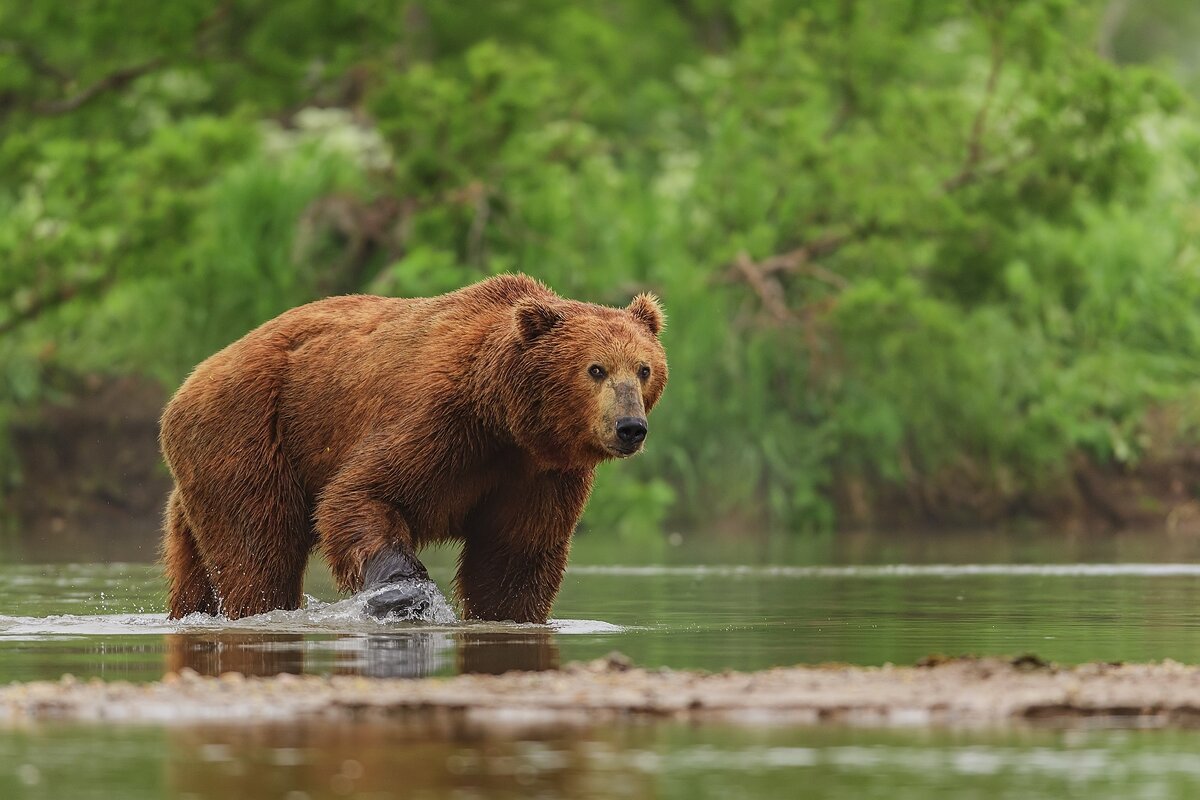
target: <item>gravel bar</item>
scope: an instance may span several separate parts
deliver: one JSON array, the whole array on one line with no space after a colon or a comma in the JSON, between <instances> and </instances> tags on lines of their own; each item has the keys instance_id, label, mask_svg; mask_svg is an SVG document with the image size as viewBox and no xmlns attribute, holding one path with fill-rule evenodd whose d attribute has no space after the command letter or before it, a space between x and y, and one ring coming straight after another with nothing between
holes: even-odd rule
<instances>
[{"instance_id":1,"label":"gravel bar","mask_svg":"<svg viewBox=\"0 0 1200 800\"><path fill-rule=\"evenodd\" d=\"M57 682L15 683L0 689L0 725L11 726L49 720L186 724L372 719L387 720L432 732L450 733L468 728L583 725L653 719L757 725L831 723L894 726L988 726L1037 723L1091 723L1152 727L1200 727L1200 668L1172 662L1121 665L1097 663L1061 668L1028 656L1017 659L930 659L916 666L859 667L840 665L786 667L751 673L637 669L618 653L593 662L569 664L560 670L418 679L384 679L282 675L250 679L236 673L204 678L187 669L150 684L75 680L68 676Z\"/></svg>"}]
</instances>

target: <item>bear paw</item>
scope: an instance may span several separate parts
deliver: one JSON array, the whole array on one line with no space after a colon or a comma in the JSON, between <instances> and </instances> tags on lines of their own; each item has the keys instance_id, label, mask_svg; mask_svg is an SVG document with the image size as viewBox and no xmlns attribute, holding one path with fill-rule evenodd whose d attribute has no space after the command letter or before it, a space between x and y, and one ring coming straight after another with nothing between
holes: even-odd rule
<instances>
[{"instance_id":1,"label":"bear paw","mask_svg":"<svg viewBox=\"0 0 1200 800\"><path fill-rule=\"evenodd\" d=\"M436 612L449 607L435 583L427 579L408 579L371 589L365 601L365 608L368 614L380 620L421 621L441 621L442 614Z\"/></svg>"}]
</instances>

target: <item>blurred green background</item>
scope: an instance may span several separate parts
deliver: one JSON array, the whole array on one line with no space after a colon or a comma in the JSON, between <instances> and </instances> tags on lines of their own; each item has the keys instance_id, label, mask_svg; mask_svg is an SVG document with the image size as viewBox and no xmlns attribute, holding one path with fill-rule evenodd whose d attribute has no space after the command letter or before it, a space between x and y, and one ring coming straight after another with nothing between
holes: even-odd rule
<instances>
[{"instance_id":1,"label":"blurred green background","mask_svg":"<svg viewBox=\"0 0 1200 800\"><path fill-rule=\"evenodd\" d=\"M425 2L318 0L26 3L0 0L0 494L9 527L61 532L83 525L141 526L152 537L167 481L153 442L157 410L195 363L282 310L331 293L444 293L493 273L523 270L573 298L620 305L645 288L664 298L672 379L643 458L603 468L584 525L643 540L667 531L818 531L874 525L990 525L1040 519L1073 526L1200 525L1200 359L1200 114L1200 8L1194 2L645 0Z\"/></svg>"}]
</instances>

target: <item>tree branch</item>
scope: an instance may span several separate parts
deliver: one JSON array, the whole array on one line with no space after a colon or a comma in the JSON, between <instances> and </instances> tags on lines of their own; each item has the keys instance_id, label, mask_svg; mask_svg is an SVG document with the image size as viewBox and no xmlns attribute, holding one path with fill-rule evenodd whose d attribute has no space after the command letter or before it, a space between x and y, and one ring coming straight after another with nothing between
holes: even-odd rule
<instances>
[{"instance_id":1,"label":"tree branch","mask_svg":"<svg viewBox=\"0 0 1200 800\"><path fill-rule=\"evenodd\" d=\"M0 319L0 337L35 319L50 310L66 303L82 294L93 292L103 288L111 282L115 274L110 271L83 285L66 284L35 298L18 310L10 301L9 305L12 311L7 318Z\"/></svg>"},{"instance_id":2,"label":"tree branch","mask_svg":"<svg viewBox=\"0 0 1200 800\"><path fill-rule=\"evenodd\" d=\"M796 249L769 257L758 263L757 268L767 275L783 272L799 273L823 282L840 290L846 288L848 284L843 277L822 266L810 262L834 252L865 231L865 229L857 229L847 233L827 235Z\"/></svg>"},{"instance_id":3,"label":"tree branch","mask_svg":"<svg viewBox=\"0 0 1200 800\"><path fill-rule=\"evenodd\" d=\"M140 77L160 67L165 61L161 56L142 63L120 69L98 80L73 96L56 101L35 105L34 110L41 114L56 115L71 112L83 106L105 92L119 89Z\"/></svg>"},{"instance_id":4,"label":"tree branch","mask_svg":"<svg viewBox=\"0 0 1200 800\"><path fill-rule=\"evenodd\" d=\"M942 185L947 192L951 192L972 182L978 177L978 168L982 162L984 155L983 139L986 131L987 120L995 95L995 91L1005 58L1001 33L994 28L991 35L991 52L989 72L984 89L984 97L976 114L968 138L966 152L963 163L958 173L944 181Z\"/></svg>"},{"instance_id":5,"label":"tree branch","mask_svg":"<svg viewBox=\"0 0 1200 800\"><path fill-rule=\"evenodd\" d=\"M61 85L69 82L70 76L47 61L35 48L24 42L8 40L0 42L0 52L7 52L16 54L36 73L49 78Z\"/></svg>"},{"instance_id":6,"label":"tree branch","mask_svg":"<svg viewBox=\"0 0 1200 800\"><path fill-rule=\"evenodd\" d=\"M838 106L833 118L823 137L827 141L842 130L847 123L857 112L859 104L859 93L853 79L851 62L849 51L856 46L853 35L853 31L857 8L856 0L841 0L837 23L840 32L836 40L839 45L836 57L836 67L837 73L835 84L839 97Z\"/></svg>"},{"instance_id":7,"label":"tree branch","mask_svg":"<svg viewBox=\"0 0 1200 800\"><path fill-rule=\"evenodd\" d=\"M1132 4L1130 0L1110 0L1106 6L1101 18L1097 35L1096 50L1100 57L1115 63L1114 41Z\"/></svg>"},{"instance_id":8,"label":"tree branch","mask_svg":"<svg viewBox=\"0 0 1200 800\"><path fill-rule=\"evenodd\" d=\"M784 294L778 280L767 274L762 268L752 260L746 252L742 251L734 259L733 266L757 294L763 306L778 323L783 324L792 321L793 316L784 300Z\"/></svg>"}]
</instances>

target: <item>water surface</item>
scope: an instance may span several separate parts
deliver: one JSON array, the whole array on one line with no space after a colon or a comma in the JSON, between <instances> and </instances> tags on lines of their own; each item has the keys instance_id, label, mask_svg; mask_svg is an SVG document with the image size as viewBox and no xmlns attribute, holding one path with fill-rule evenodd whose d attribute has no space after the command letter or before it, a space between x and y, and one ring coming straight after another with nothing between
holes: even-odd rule
<instances>
[{"instance_id":1,"label":"water surface","mask_svg":"<svg viewBox=\"0 0 1200 800\"><path fill-rule=\"evenodd\" d=\"M753 670L788 664L837 661L857 664L910 663L930 653L1000 655L1032 652L1058 662L1175 660L1200 662L1200 563L1191 561L1195 541L1133 535L1080 541L959 536L821 540L773 550L725 544L649 551L582 544L576 550L550 625L378 623L336 592L319 566L310 571L308 608L233 621L199 615L177 622L165 620L162 578L153 564L13 564L0 565L0 680L56 679L66 671L83 678L151 680L185 665L206 674L234 671L260 675L295 672L406 676L548 668L564 661L596 658L618 649L644 667ZM430 557L431 574L444 587L450 586L452 552Z\"/></svg>"},{"instance_id":2,"label":"water surface","mask_svg":"<svg viewBox=\"0 0 1200 800\"><path fill-rule=\"evenodd\" d=\"M187 665L205 674L297 672L403 676L548 668L621 650L641 665L716 670L833 661L862 664L909 663L929 653L1016 654L1030 651L1061 662L1163 659L1200 662L1200 542L1149 535L1082 537L941 534L726 541L645 548L586 536L578 542L551 625L377 623L335 592L319 565L309 575L309 607L234 622L203 617L168 622L158 568L146 563L86 563L87 552L26 549L0 564L0 681L76 676L143 681ZM641 722L584 729L415 731L394 721L220 726L82 726L47 723L0 731L0 798L270 798L395 797L698 798L847 797L864 798L1188 798L1200 796L1200 733L1190 731L1017 729L1008 731L864 730L841 728L745 728ZM448 587L454 553L427 558L434 579Z\"/></svg>"},{"instance_id":3,"label":"water surface","mask_svg":"<svg viewBox=\"0 0 1200 800\"><path fill-rule=\"evenodd\" d=\"M932 797L1001 800L1084 798L1193 798L1200 795L1200 734L1189 731L1052 731L977 732L790 728L753 729L667 724L620 726L511 735L503 731L444 737L418 736L395 725L313 723L283 726L157 728L44 726L0 737L0 795L18 800L49 798L146 800L160 797L286 799L344 797L457 799L494 798L722 798L880 798L888 800L927 800Z\"/></svg>"}]
</instances>

